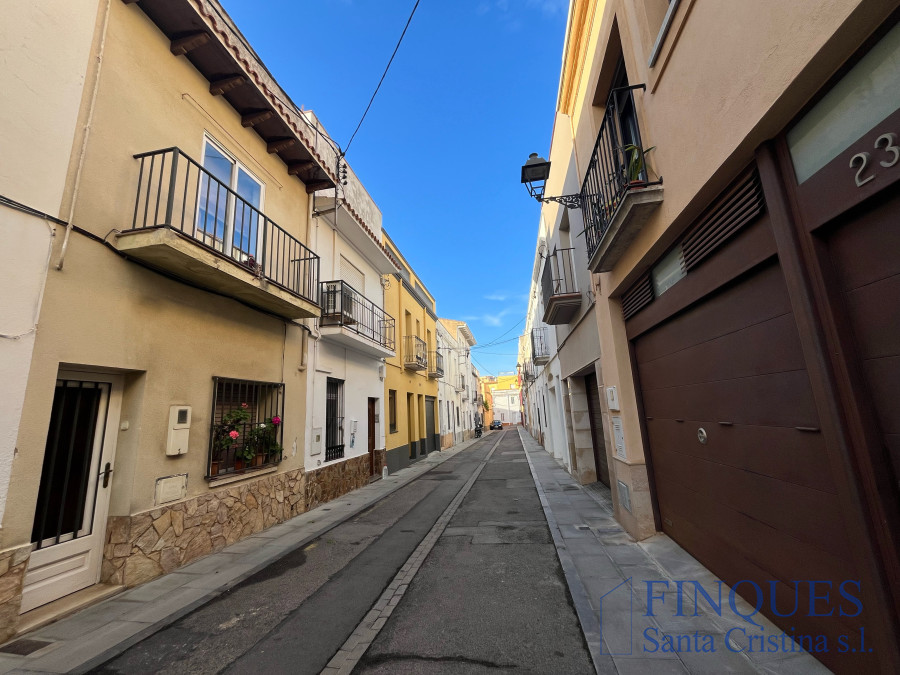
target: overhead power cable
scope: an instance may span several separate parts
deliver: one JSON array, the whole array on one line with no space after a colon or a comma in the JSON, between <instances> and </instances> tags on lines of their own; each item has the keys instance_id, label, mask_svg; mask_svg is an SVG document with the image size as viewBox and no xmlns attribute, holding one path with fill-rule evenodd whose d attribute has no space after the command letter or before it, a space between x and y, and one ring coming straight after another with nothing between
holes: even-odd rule
<instances>
[{"instance_id":1,"label":"overhead power cable","mask_svg":"<svg viewBox=\"0 0 900 675\"><path fill-rule=\"evenodd\" d=\"M474 350L478 350L499 345L519 340L521 336L514 336L516 337L509 338L505 340L499 341L484 345L477 345L471 348ZM478 352L481 353L489 353L487 352Z\"/></svg>"},{"instance_id":2,"label":"overhead power cable","mask_svg":"<svg viewBox=\"0 0 900 675\"><path fill-rule=\"evenodd\" d=\"M473 357L472 356L472 361L479 365L480 368L482 369L490 375L496 377L496 374L490 370L478 361Z\"/></svg>"},{"instance_id":3,"label":"overhead power cable","mask_svg":"<svg viewBox=\"0 0 900 675\"><path fill-rule=\"evenodd\" d=\"M418 6L420 0L416 0L415 4L412 10L385 69L359 122L342 153L340 155L345 157L355 137L367 115L378 92L384 80L400 46Z\"/></svg>"},{"instance_id":4,"label":"overhead power cable","mask_svg":"<svg viewBox=\"0 0 900 675\"><path fill-rule=\"evenodd\" d=\"M482 345L477 345L472 348L477 348L481 349L499 344L503 342L508 342L512 340L499 341L499 338L501 338L508 334L520 324L524 322L527 317L523 317L507 330L490 341ZM517 337L511 339L519 339Z\"/></svg>"}]
</instances>

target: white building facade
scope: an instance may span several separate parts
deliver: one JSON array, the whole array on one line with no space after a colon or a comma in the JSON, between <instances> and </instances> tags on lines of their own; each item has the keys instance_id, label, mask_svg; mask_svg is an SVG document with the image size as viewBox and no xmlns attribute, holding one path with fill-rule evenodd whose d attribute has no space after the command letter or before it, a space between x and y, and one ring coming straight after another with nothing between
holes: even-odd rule
<instances>
[{"instance_id":1,"label":"white building facade","mask_svg":"<svg viewBox=\"0 0 900 675\"><path fill-rule=\"evenodd\" d=\"M471 347L477 343L466 322L440 318L437 323L437 340L438 352L443 358L443 373L439 381L439 396L438 400L441 441L441 447L446 448L474 437L474 428L481 423L478 383L478 376L471 362Z\"/></svg>"},{"instance_id":2,"label":"white building facade","mask_svg":"<svg viewBox=\"0 0 900 675\"><path fill-rule=\"evenodd\" d=\"M494 417L494 421L499 420L504 426L517 425L521 423L521 390L514 388L508 389L495 389L492 393Z\"/></svg>"},{"instance_id":3,"label":"white building facade","mask_svg":"<svg viewBox=\"0 0 900 675\"><path fill-rule=\"evenodd\" d=\"M309 367L311 371L306 420L307 428L306 466L314 468L370 454L369 475L379 474L385 445L384 359L394 355L397 348L396 321L384 311L383 275L395 273L398 268L381 242L381 214L359 182L351 179L339 195L317 196L313 204L311 238L321 257L320 298L322 313L310 332ZM345 197L352 197L354 203L366 203L365 221L356 209L349 208Z\"/></svg>"}]
</instances>

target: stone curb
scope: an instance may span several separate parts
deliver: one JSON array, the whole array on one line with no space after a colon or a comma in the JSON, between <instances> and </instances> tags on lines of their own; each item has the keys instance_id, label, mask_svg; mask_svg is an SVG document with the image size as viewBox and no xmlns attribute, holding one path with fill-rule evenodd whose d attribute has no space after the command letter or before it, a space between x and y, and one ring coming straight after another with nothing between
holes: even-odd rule
<instances>
[{"instance_id":1,"label":"stone curb","mask_svg":"<svg viewBox=\"0 0 900 675\"><path fill-rule=\"evenodd\" d=\"M617 675L618 671L611 657L602 652L602 638L601 627L590 603L588 593L576 568L573 559L566 546L553 512L546 497L543 487L529 453L537 451L537 447L529 449L529 440L534 441L519 427L518 431L545 517L553 539L559 561L564 573L569 591L596 671L600 675Z\"/></svg>"},{"instance_id":2,"label":"stone curb","mask_svg":"<svg viewBox=\"0 0 900 675\"><path fill-rule=\"evenodd\" d=\"M318 506L289 520L236 542L233 547L254 539L260 540L260 547L252 547L245 553L229 553L229 547L140 586L125 591L83 610L102 608L105 603L128 601L131 594L147 590L148 586L178 573L186 577L184 583L169 589L157 599L135 602L135 609L113 617L95 630L94 634L113 624L122 624L126 629L120 640L112 636L106 641L98 640L96 651L80 659L69 651L89 651L90 637L62 639L43 636L48 632L56 632L68 622L78 622L80 611L24 635L17 636L11 642L23 638L51 641L49 645L23 658L4 653L0 662L0 673L19 672L84 673L111 659L214 599L224 592L288 554L306 545L380 501L482 439L471 439L452 447L432 454L386 479L394 483L387 490L383 479ZM232 567L246 567L223 583L209 589L200 597L193 596L181 606L172 607L164 618L151 622L129 620L129 616L148 612L156 603L171 602L172 597L198 578L198 572L191 572L191 567L202 565L212 573ZM351 496L364 497L359 503L349 507L342 505L335 507L336 503ZM384 490L371 495L360 493L373 485ZM310 533L295 540L298 531L309 527ZM315 516L315 522L305 523L297 521L310 516ZM289 538L293 541L288 546L278 546L278 542ZM268 545L273 550L260 556L260 548ZM331 514L322 519L323 507L331 509ZM253 561L249 566L241 561L251 556ZM213 561L222 556L221 565L217 568ZM137 628L129 635L127 628ZM55 667L53 661L63 665Z\"/></svg>"}]
</instances>

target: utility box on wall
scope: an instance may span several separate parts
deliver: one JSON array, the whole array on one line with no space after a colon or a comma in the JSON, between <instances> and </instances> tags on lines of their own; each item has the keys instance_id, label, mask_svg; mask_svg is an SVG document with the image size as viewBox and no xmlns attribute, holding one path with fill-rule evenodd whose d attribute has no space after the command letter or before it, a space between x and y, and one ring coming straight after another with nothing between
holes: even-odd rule
<instances>
[{"instance_id":1,"label":"utility box on wall","mask_svg":"<svg viewBox=\"0 0 900 675\"><path fill-rule=\"evenodd\" d=\"M167 437L166 456L175 456L187 453L189 442L189 434L192 414L192 410L191 406L171 406L170 411Z\"/></svg>"}]
</instances>

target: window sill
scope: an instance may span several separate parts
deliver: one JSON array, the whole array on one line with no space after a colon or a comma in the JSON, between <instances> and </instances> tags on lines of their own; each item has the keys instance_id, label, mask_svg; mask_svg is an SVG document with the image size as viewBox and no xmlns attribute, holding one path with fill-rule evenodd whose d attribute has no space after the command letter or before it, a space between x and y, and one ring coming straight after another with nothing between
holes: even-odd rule
<instances>
[{"instance_id":1,"label":"window sill","mask_svg":"<svg viewBox=\"0 0 900 675\"><path fill-rule=\"evenodd\" d=\"M210 488L235 483L249 478L253 478L278 472L278 465L255 469L253 468L244 470L241 474L230 474L220 477L205 477Z\"/></svg>"}]
</instances>

